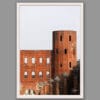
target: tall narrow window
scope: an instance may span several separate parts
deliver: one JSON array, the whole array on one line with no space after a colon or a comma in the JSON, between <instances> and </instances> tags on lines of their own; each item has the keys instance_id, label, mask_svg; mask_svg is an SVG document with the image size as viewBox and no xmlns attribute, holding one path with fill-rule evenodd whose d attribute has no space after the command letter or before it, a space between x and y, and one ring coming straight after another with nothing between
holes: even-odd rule
<instances>
[{"instance_id":1,"label":"tall narrow window","mask_svg":"<svg viewBox=\"0 0 100 100\"><path fill-rule=\"evenodd\" d=\"M41 71L39 73L39 77L42 77L43 75Z\"/></svg>"},{"instance_id":2,"label":"tall narrow window","mask_svg":"<svg viewBox=\"0 0 100 100\"><path fill-rule=\"evenodd\" d=\"M27 64L28 62L28 58L24 58L24 63Z\"/></svg>"},{"instance_id":3,"label":"tall narrow window","mask_svg":"<svg viewBox=\"0 0 100 100\"><path fill-rule=\"evenodd\" d=\"M67 49L64 49L64 53L67 54Z\"/></svg>"},{"instance_id":4,"label":"tall narrow window","mask_svg":"<svg viewBox=\"0 0 100 100\"><path fill-rule=\"evenodd\" d=\"M39 62L42 63L42 58L39 58Z\"/></svg>"},{"instance_id":5,"label":"tall narrow window","mask_svg":"<svg viewBox=\"0 0 100 100\"><path fill-rule=\"evenodd\" d=\"M47 64L51 63L50 62L50 58L47 58Z\"/></svg>"},{"instance_id":6,"label":"tall narrow window","mask_svg":"<svg viewBox=\"0 0 100 100\"><path fill-rule=\"evenodd\" d=\"M62 41L62 34L60 37L60 41Z\"/></svg>"},{"instance_id":7,"label":"tall narrow window","mask_svg":"<svg viewBox=\"0 0 100 100\"><path fill-rule=\"evenodd\" d=\"M62 64L60 64L60 67L62 67Z\"/></svg>"},{"instance_id":8,"label":"tall narrow window","mask_svg":"<svg viewBox=\"0 0 100 100\"><path fill-rule=\"evenodd\" d=\"M71 41L71 35L69 35L69 41Z\"/></svg>"},{"instance_id":9,"label":"tall narrow window","mask_svg":"<svg viewBox=\"0 0 100 100\"><path fill-rule=\"evenodd\" d=\"M47 78L48 77L50 76L50 72L48 70L46 73Z\"/></svg>"},{"instance_id":10,"label":"tall narrow window","mask_svg":"<svg viewBox=\"0 0 100 100\"><path fill-rule=\"evenodd\" d=\"M35 64L35 58L32 58L32 64Z\"/></svg>"},{"instance_id":11,"label":"tall narrow window","mask_svg":"<svg viewBox=\"0 0 100 100\"><path fill-rule=\"evenodd\" d=\"M69 68L72 68L71 62L69 62Z\"/></svg>"},{"instance_id":12,"label":"tall narrow window","mask_svg":"<svg viewBox=\"0 0 100 100\"><path fill-rule=\"evenodd\" d=\"M24 72L24 78L27 78L28 77L28 73L26 72Z\"/></svg>"},{"instance_id":13,"label":"tall narrow window","mask_svg":"<svg viewBox=\"0 0 100 100\"><path fill-rule=\"evenodd\" d=\"M32 71L32 78L35 78L35 73L36 72Z\"/></svg>"}]
</instances>

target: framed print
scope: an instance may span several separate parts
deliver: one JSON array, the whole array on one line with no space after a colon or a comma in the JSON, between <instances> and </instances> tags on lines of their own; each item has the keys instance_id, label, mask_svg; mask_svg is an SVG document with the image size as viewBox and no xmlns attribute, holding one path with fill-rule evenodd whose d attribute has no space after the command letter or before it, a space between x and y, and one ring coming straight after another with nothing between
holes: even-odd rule
<instances>
[{"instance_id":1,"label":"framed print","mask_svg":"<svg viewBox=\"0 0 100 100\"><path fill-rule=\"evenodd\" d=\"M33 99L40 98L83 98L84 89L83 86L84 73L83 72L84 67L83 58L83 49L84 51L83 44L83 3L17 3L17 59L16 64L17 79L16 77L17 83L17 88L16 95L17 93L17 98L31 98Z\"/></svg>"}]
</instances>

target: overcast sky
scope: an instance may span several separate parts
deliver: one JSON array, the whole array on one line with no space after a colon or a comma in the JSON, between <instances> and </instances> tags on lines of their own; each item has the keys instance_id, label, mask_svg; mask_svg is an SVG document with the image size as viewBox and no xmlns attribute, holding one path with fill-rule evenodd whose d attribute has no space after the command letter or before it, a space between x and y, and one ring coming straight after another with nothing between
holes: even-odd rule
<instances>
[{"instance_id":1,"label":"overcast sky","mask_svg":"<svg viewBox=\"0 0 100 100\"><path fill-rule=\"evenodd\" d=\"M81 58L80 57L80 6L20 6L20 49L28 50L52 50L52 31L57 30L73 30L77 31L77 59Z\"/></svg>"}]
</instances>

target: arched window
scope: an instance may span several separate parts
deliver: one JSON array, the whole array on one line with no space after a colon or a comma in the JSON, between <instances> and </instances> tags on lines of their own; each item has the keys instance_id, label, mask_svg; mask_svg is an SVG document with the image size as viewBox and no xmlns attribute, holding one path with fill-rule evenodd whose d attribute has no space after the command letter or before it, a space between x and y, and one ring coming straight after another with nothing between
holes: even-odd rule
<instances>
[{"instance_id":1,"label":"arched window","mask_svg":"<svg viewBox=\"0 0 100 100\"><path fill-rule=\"evenodd\" d=\"M46 73L47 78L48 77L50 76L50 72L48 70Z\"/></svg>"},{"instance_id":2,"label":"arched window","mask_svg":"<svg viewBox=\"0 0 100 100\"><path fill-rule=\"evenodd\" d=\"M42 77L43 75L42 71L39 72L39 77Z\"/></svg>"},{"instance_id":3,"label":"arched window","mask_svg":"<svg viewBox=\"0 0 100 100\"><path fill-rule=\"evenodd\" d=\"M24 59L24 63L27 64L28 62L28 58L26 56Z\"/></svg>"},{"instance_id":4,"label":"arched window","mask_svg":"<svg viewBox=\"0 0 100 100\"><path fill-rule=\"evenodd\" d=\"M67 49L64 49L64 53L67 54Z\"/></svg>"},{"instance_id":5,"label":"arched window","mask_svg":"<svg viewBox=\"0 0 100 100\"><path fill-rule=\"evenodd\" d=\"M36 72L32 71L32 78L35 78L35 73Z\"/></svg>"},{"instance_id":6,"label":"arched window","mask_svg":"<svg viewBox=\"0 0 100 100\"><path fill-rule=\"evenodd\" d=\"M50 62L50 58L48 56L47 60L47 64L51 63Z\"/></svg>"},{"instance_id":7,"label":"arched window","mask_svg":"<svg viewBox=\"0 0 100 100\"><path fill-rule=\"evenodd\" d=\"M28 76L28 74L25 70L24 74L24 78L27 78Z\"/></svg>"},{"instance_id":8,"label":"arched window","mask_svg":"<svg viewBox=\"0 0 100 100\"><path fill-rule=\"evenodd\" d=\"M35 58L32 58L32 64L35 64Z\"/></svg>"},{"instance_id":9,"label":"arched window","mask_svg":"<svg viewBox=\"0 0 100 100\"><path fill-rule=\"evenodd\" d=\"M42 63L42 58L39 58L39 62Z\"/></svg>"},{"instance_id":10,"label":"arched window","mask_svg":"<svg viewBox=\"0 0 100 100\"><path fill-rule=\"evenodd\" d=\"M72 68L71 62L69 62L69 68Z\"/></svg>"},{"instance_id":11,"label":"arched window","mask_svg":"<svg viewBox=\"0 0 100 100\"><path fill-rule=\"evenodd\" d=\"M60 41L62 41L62 34L60 37Z\"/></svg>"},{"instance_id":12,"label":"arched window","mask_svg":"<svg viewBox=\"0 0 100 100\"><path fill-rule=\"evenodd\" d=\"M62 67L62 64L60 64L60 67Z\"/></svg>"},{"instance_id":13,"label":"arched window","mask_svg":"<svg viewBox=\"0 0 100 100\"><path fill-rule=\"evenodd\" d=\"M71 35L69 35L69 41L71 41Z\"/></svg>"}]
</instances>

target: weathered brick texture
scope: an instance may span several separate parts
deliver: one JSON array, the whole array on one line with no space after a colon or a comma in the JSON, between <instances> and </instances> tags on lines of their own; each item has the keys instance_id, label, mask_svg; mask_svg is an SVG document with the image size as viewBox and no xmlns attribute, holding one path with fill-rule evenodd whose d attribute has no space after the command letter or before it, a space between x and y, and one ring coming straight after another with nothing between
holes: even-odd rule
<instances>
[{"instance_id":1,"label":"weathered brick texture","mask_svg":"<svg viewBox=\"0 0 100 100\"><path fill-rule=\"evenodd\" d=\"M53 92L54 90L49 87L51 87L50 80L50 79L55 77L56 76L60 76L65 73L70 74L70 71L76 66L77 62L76 55L76 32L74 31L54 31L53 34L53 50L20 50L20 93L23 94L27 93L27 91L29 95L33 90L34 94L48 94ZM40 78L39 73L42 72L42 76ZM47 76L47 72L49 72L49 76ZM56 90L60 90L57 88L56 86ZM55 92L59 93L59 91L57 91ZM47 58L49 58L48 60L47 62ZM32 78L32 74L33 72L33 76ZM53 90L51 91L49 90Z\"/></svg>"},{"instance_id":2,"label":"weathered brick texture","mask_svg":"<svg viewBox=\"0 0 100 100\"><path fill-rule=\"evenodd\" d=\"M55 69L55 75L60 75L64 73L65 72L67 72L69 75L71 68L72 70L74 66L75 68L77 60L76 59L76 32L74 31L54 31L53 34L53 47L54 53L53 60L54 58L53 66Z\"/></svg>"},{"instance_id":3,"label":"weathered brick texture","mask_svg":"<svg viewBox=\"0 0 100 100\"><path fill-rule=\"evenodd\" d=\"M20 81L23 88L25 88L20 92L23 94L24 94L26 89L33 89L37 94L38 90L37 88L36 88L39 82L45 82L48 84L46 85L45 86L45 94L49 93L48 92L47 88L48 90L49 88L47 87L49 87L48 83L51 76L51 63L52 63L51 60L52 59L51 55L51 51L49 50L35 50L37 51L33 50L21 50L20 53ZM26 79L24 76L24 72L27 72L28 75ZM32 62L32 58L35 58L35 62L33 65ZM48 58L50 59L50 63L48 65L47 62L47 58ZM35 74L34 78L32 78L32 72L35 72ZM24 59L27 58L27 64L25 64ZM47 78L46 72L49 72L50 74ZM42 72L42 77L39 76L39 72ZM39 59L42 58L42 63L39 62ZM41 95L43 91L41 88Z\"/></svg>"}]
</instances>

